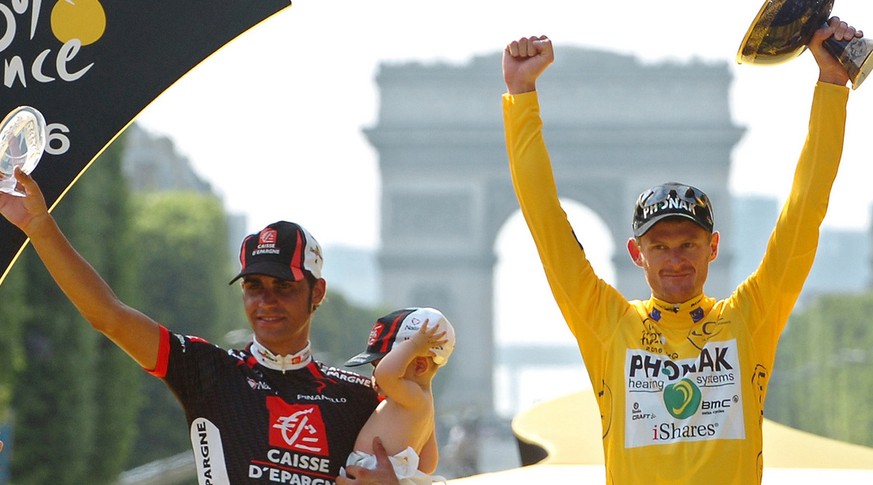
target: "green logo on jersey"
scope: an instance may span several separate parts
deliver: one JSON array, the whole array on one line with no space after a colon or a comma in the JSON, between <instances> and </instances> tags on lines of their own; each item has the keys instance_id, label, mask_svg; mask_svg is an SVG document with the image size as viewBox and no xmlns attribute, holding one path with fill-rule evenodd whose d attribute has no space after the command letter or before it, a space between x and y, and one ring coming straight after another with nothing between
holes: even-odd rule
<instances>
[{"instance_id":1,"label":"green logo on jersey","mask_svg":"<svg viewBox=\"0 0 873 485\"><path fill-rule=\"evenodd\" d=\"M680 419L684 419L689 417L696 413L700 405L701 399L701 392L697 386L690 380L686 378L676 383L666 386L663 393L664 401L668 412L674 417Z\"/></svg>"}]
</instances>

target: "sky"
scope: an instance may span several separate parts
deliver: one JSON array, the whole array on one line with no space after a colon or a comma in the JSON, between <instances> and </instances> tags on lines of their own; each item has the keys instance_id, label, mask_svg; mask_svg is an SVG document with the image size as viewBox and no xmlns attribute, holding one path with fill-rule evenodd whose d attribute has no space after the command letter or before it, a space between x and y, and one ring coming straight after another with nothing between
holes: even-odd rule
<instances>
[{"instance_id":1,"label":"sky","mask_svg":"<svg viewBox=\"0 0 873 485\"><path fill-rule=\"evenodd\" d=\"M411 0L294 0L293 6L250 30L202 63L153 102L136 120L151 133L169 136L199 174L209 181L222 197L230 211L247 214L250 232L278 219L290 219L305 225L325 246L338 244L371 249L379 248L379 184L377 157L361 131L377 124L378 94L374 79L382 62L464 63L474 56L495 53L517 37L546 34L553 40L559 64L563 47L589 47L634 56L645 62L705 60L730 64L734 80L730 93L733 121L748 130L732 155L731 192L764 195L783 199L789 190L793 168L804 137L817 69L809 52L785 64L770 66L737 65L735 53L763 0L700 1L680 0L645 1L485 0L422 2ZM873 159L868 142L873 126L873 84L872 80L850 95L848 126L842 166L833 191L826 226L859 229L867 227L873 192L869 187ZM515 298L505 297L500 282L539 273L533 247L523 225L517 214L505 226L495 247L501 262L494 275L498 286L497 318L520 318L524 308L507 306ZM873 33L873 3L868 0L840 0L832 13ZM601 247L603 256L591 256L596 270L609 274L607 259L614 244L606 239L597 245L586 242L586 248ZM538 296L523 300L528 308L531 301L551 301L543 279L530 284L537 286ZM569 339L559 325L545 339ZM500 92L494 92L495 115L499 115ZM572 208L570 219L590 217ZM494 77L501 77L500 65L494 65ZM516 287L514 291L530 291L530 287ZM500 333L498 340L515 340ZM597 230L588 237L598 240Z\"/></svg>"}]
</instances>

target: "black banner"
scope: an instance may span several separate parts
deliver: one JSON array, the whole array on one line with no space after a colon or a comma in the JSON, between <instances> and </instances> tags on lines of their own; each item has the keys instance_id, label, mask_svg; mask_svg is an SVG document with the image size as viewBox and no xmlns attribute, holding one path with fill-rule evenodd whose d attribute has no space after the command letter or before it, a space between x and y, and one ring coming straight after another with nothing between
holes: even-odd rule
<instances>
[{"instance_id":1,"label":"black banner","mask_svg":"<svg viewBox=\"0 0 873 485\"><path fill-rule=\"evenodd\" d=\"M153 100L187 72L225 44L261 21L292 4L287 0L0 0L0 119L17 106L32 106L44 114L48 133L48 147L33 174L39 183L49 205L53 207L111 141ZM0 216L0 284L4 279L27 240L23 233Z\"/></svg>"}]
</instances>

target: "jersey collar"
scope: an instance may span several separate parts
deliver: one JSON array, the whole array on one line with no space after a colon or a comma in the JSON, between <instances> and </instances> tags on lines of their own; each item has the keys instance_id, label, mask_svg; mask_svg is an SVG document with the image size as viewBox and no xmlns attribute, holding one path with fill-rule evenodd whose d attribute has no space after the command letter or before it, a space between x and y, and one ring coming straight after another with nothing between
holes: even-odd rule
<instances>
[{"instance_id":1,"label":"jersey collar","mask_svg":"<svg viewBox=\"0 0 873 485\"><path fill-rule=\"evenodd\" d=\"M679 322L686 322L695 324L701 321L712 308L714 303L714 299L701 295L697 297L682 303L670 303L651 296L649 304L649 316L656 321L669 320Z\"/></svg>"},{"instance_id":2,"label":"jersey collar","mask_svg":"<svg viewBox=\"0 0 873 485\"><path fill-rule=\"evenodd\" d=\"M310 342L300 351L294 354L282 355L275 354L261 344L254 338L250 349L251 353L258 363L267 368L284 372L290 370L296 370L304 368L312 361L311 346Z\"/></svg>"}]
</instances>

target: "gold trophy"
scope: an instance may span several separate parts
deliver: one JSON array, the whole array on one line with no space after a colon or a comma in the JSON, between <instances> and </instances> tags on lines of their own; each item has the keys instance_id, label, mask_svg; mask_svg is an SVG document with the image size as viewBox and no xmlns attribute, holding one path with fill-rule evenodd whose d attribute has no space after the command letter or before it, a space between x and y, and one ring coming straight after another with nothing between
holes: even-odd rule
<instances>
[{"instance_id":1,"label":"gold trophy","mask_svg":"<svg viewBox=\"0 0 873 485\"><path fill-rule=\"evenodd\" d=\"M766 0L750 27L742 42L737 55L737 62L751 64L776 64L788 61L800 55L806 48L816 30L828 20L835 0ZM856 38L839 41L829 38L824 43L825 48L835 56L848 73L854 90L858 88L873 68L873 41L865 38Z\"/></svg>"}]
</instances>

